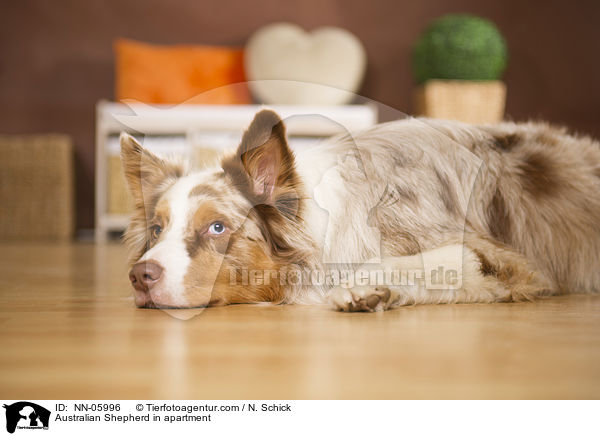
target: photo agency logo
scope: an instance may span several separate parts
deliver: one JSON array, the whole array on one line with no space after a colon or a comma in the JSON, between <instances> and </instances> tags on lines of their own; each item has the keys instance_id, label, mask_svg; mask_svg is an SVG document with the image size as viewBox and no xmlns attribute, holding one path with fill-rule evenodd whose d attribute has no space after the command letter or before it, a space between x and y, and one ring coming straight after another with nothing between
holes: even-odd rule
<instances>
[{"instance_id":1,"label":"photo agency logo","mask_svg":"<svg viewBox=\"0 0 600 436\"><path fill-rule=\"evenodd\" d=\"M4 405L6 417L6 429L8 433L14 433L16 429L23 430L35 430L40 429L47 430L49 427L49 423L51 412L47 409L35 403L25 401L21 401L8 405Z\"/></svg>"}]
</instances>

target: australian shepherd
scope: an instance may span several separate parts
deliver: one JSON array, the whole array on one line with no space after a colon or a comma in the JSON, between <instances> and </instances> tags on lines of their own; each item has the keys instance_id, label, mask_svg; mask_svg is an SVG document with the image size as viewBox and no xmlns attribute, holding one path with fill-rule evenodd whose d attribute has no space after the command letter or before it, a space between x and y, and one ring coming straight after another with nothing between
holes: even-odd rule
<instances>
[{"instance_id":1,"label":"australian shepherd","mask_svg":"<svg viewBox=\"0 0 600 436\"><path fill-rule=\"evenodd\" d=\"M358 132L333 137L314 146L289 148L283 120L271 110L261 110L244 133L236 152L226 156L213 168L193 172L180 163L156 157L127 134L121 134L122 162L136 208L124 238L131 249L131 280L137 307L184 308L258 302L316 304L328 303L343 311L379 311L410 304L433 303L485 303L529 300L540 295L600 291L600 144L590 138L569 135L566 131L543 124L505 124L477 126L448 121L412 118L383 124Z\"/></svg>"}]
</instances>

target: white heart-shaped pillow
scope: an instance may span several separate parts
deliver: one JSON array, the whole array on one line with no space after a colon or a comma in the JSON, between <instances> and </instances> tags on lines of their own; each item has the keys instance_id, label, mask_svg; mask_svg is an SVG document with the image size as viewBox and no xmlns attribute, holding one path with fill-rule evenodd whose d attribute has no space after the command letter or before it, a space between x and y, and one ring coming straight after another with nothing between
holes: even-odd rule
<instances>
[{"instance_id":1,"label":"white heart-shaped pillow","mask_svg":"<svg viewBox=\"0 0 600 436\"><path fill-rule=\"evenodd\" d=\"M360 86L364 74L366 63L365 51L360 41L352 34L344 29L333 27L321 27L309 33L298 26L287 23L278 23L265 26L254 33L247 44L245 54L245 67L251 93L264 104L304 104L327 105L347 103L353 99Z\"/></svg>"}]
</instances>

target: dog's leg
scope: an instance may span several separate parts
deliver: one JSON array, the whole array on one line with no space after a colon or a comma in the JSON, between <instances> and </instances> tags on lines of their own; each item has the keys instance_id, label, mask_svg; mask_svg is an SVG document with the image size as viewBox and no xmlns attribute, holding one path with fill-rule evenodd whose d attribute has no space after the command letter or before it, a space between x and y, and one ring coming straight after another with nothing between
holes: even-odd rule
<instances>
[{"instance_id":1,"label":"dog's leg","mask_svg":"<svg viewBox=\"0 0 600 436\"><path fill-rule=\"evenodd\" d=\"M464 303L484 303L528 300L552 292L550 282L531 267L523 256L505 247L485 239L467 235L463 244L452 244L412 256L384 258L380 264L365 264L354 273L354 282L347 287L336 287L330 291L330 301L335 309L343 311L381 311L404 305L419 304Z\"/></svg>"}]
</instances>

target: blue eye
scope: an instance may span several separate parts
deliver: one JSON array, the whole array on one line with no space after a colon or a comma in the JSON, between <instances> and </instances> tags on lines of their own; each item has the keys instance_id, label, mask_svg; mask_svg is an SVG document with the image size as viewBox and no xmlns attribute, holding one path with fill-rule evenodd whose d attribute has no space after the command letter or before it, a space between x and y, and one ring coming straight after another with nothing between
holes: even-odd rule
<instances>
[{"instance_id":1,"label":"blue eye","mask_svg":"<svg viewBox=\"0 0 600 436\"><path fill-rule=\"evenodd\" d=\"M221 222L216 222L212 223L207 231L211 234L217 234L215 235L222 234L225 230L225 225Z\"/></svg>"},{"instance_id":2,"label":"blue eye","mask_svg":"<svg viewBox=\"0 0 600 436\"><path fill-rule=\"evenodd\" d=\"M161 226L157 225L155 225L151 227L151 236L155 239L157 239L160 235L162 233L162 229Z\"/></svg>"}]
</instances>

